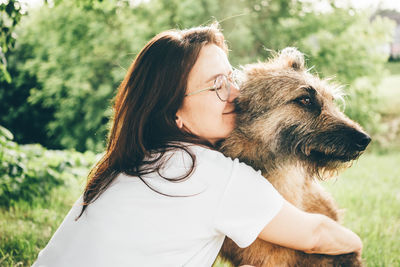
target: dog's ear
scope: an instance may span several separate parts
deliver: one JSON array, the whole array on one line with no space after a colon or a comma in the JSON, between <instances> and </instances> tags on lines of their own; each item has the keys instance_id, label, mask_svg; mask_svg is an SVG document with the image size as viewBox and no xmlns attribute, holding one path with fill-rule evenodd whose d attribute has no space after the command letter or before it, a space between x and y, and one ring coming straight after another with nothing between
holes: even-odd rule
<instances>
[{"instance_id":1,"label":"dog's ear","mask_svg":"<svg viewBox=\"0 0 400 267\"><path fill-rule=\"evenodd\" d=\"M305 70L304 69L305 65L304 60L304 54L300 52L297 48L292 47L288 47L284 49L279 53L279 59L284 65L297 71Z\"/></svg>"}]
</instances>

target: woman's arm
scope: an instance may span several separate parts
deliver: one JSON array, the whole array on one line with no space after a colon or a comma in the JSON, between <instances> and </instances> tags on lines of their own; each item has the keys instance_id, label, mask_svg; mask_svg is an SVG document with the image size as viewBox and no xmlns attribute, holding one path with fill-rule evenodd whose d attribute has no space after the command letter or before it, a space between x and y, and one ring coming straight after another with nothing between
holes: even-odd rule
<instances>
[{"instance_id":1,"label":"woman's arm","mask_svg":"<svg viewBox=\"0 0 400 267\"><path fill-rule=\"evenodd\" d=\"M279 213L264 228L259 235L259 238L272 243L298 250L301 250L307 253L314 253L335 255L356 252L361 254L362 246L361 239L354 233L326 216L319 214L308 213L300 210L288 202L285 201Z\"/></svg>"}]
</instances>

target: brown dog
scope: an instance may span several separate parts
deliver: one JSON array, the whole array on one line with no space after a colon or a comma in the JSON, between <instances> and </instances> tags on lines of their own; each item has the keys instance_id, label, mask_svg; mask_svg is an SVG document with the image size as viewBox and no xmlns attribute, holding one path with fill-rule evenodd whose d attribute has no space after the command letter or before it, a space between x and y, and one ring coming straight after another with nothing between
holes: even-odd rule
<instances>
[{"instance_id":1,"label":"brown dog","mask_svg":"<svg viewBox=\"0 0 400 267\"><path fill-rule=\"evenodd\" d=\"M323 214L337 221L339 220L339 211L331 196L318 184L318 179L331 177L340 169L346 167L364 151L370 141L370 137L364 132L358 124L348 118L335 106L334 99L341 98L340 89L311 74L304 68L304 55L294 48L286 48L279 55L265 63L250 64L244 67L244 79L237 102L238 111L236 128L228 138L221 144L221 150L226 156L237 158L261 171L265 178L269 180L285 199L304 211ZM354 253L336 256L309 254L275 245L258 239L250 246L244 249L238 248L233 241L227 238L224 243L220 253L223 258L227 259L236 266L249 263L258 267L267 266L362 266L361 259Z\"/></svg>"}]
</instances>

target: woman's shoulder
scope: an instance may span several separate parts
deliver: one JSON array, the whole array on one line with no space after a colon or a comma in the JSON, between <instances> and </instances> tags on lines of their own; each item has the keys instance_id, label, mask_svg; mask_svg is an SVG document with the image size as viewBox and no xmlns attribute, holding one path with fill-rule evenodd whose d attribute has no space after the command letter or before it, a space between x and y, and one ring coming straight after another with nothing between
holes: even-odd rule
<instances>
[{"instance_id":1,"label":"woman's shoulder","mask_svg":"<svg viewBox=\"0 0 400 267\"><path fill-rule=\"evenodd\" d=\"M205 147L201 146L193 146L193 150L196 154L200 160L211 161L209 162L217 163L224 162L228 164L232 164L240 168L243 168L255 170L251 166L246 164L246 163L240 161L240 159L236 158L232 158L228 156L225 156L222 152Z\"/></svg>"},{"instance_id":2,"label":"woman's shoulder","mask_svg":"<svg viewBox=\"0 0 400 267\"><path fill-rule=\"evenodd\" d=\"M172 149L168 151L163 155L165 164L163 166L163 170L185 170L187 171L194 167L195 172L201 171L201 173L222 171L226 174L234 166L236 161L224 155L220 152L204 146L193 144L185 143L181 146Z\"/></svg>"},{"instance_id":3,"label":"woman's shoulder","mask_svg":"<svg viewBox=\"0 0 400 267\"><path fill-rule=\"evenodd\" d=\"M209 171L214 171L218 169L224 172L224 173L228 173L232 174L236 172L245 173L251 174L252 173L259 175L261 171L257 171L252 167L241 161L237 158L233 158L226 156L218 150L211 149L207 147L196 145L191 145L190 148L196 157L196 166L202 167L211 170Z\"/></svg>"},{"instance_id":4,"label":"woman's shoulder","mask_svg":"<svg viewBox=\"0 0 400 267\"><path fill-rule=\"evenodd\" d=\"M179 173L188 172L193 168L195 176L200 175L203 177L213 177L217 176L221 178L224 177L228 179L233 175L247 176L260 175L259 171L254 170L251 166L239 161L239 159L233 159L224 155L224 154L219 151L200 145L184 143L182 148L175 148L165 153L165 163L163 166L163 171L170 172L175 174Z\"/></svg>"},{"instance_id":5,"label":"woman's shoulder","mask_svg":"<svg viewBox=\"0 0 400 267\"><path fill-rule=\"evenodd\" d=\"M208 163L215 164L219 163L232 164L238 159L233 159L224 155L224 154L217 150L209 148L208 147L194 144L191 144L187 146L188 150L194 154L199 163Z\"/></svg>"}]
</instances>

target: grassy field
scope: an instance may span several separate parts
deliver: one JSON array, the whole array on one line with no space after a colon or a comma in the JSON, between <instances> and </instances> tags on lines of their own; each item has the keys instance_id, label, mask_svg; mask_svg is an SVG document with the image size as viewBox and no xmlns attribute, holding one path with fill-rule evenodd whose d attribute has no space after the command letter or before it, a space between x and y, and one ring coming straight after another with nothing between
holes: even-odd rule
<instances>
[{"instance_id":1,"label":"grassy field","mask_svg":"<svg viewBox=\"0 0 400 267\"><path fill-rule=\"evenodd\" d=\"M392 154L382 155L370 154L362 156L359 160L338 179L331 181L325 183L327 190L331 192L341 208L345 209L344 220L344 225L358 233L364 242L363 256L368 266L400 266L400 163L400 153L394 153Z\"/></svg>"},{"instance_id":2,"label":"grassy field","mask_svg":"<svg viewBox=\"0 0 400 267\"><path fill-rule=\"evenodd\" d=\"M396 61L398 62L388 62L386 65L386 67L389 71L391 75L400 74L400 61Z\"/></svg>"},{"instance_id":3,"label":"grassy field","mask_svg":"<svg viewBox=\"0 0 400 267\"><path fill-rule=\"evenodd\" d=\"M326 183L326 187L333 195L341 207L346 209L344 224L355 231L362 237L364 244L364 251L363 256L368 266L400 266L400 139L400 62L393 62L386 65L391 75L384 78L378 89L378 95L380 102L380 112L382 116L383 128L382 133L376 137L382 145L386 146L386 150L392 153L380 155L378 153L365 155L351 168L344 173L341 178L333 182Z\"/></svg>"},{"instance_id":4,"label":"grassy field","mask_svg":"<svg viewBox=\"0 0 400 267\"><path fill-rule=\"evenodd\" d=\"M345 209L344 221L345 225L360 235L364 243L363 257L368 266L400 266L400 153L393 153L382 155L367 153L360 158L351 168L347 170L337 179L323 183L327 190L331 192L341 208ZM1 210L0 217L0 266L28 266L32 264L38 253L45 245L62 220L71 206L78 196L82 187L82 182L78 182L53 192L53 201L49 203L34 203L32 207L22 202L11 210ZM217 266L221 267L225 265L219 262Z\"/></svg>"},{"instance_id":5,"label":"grassy field","mask_svg":"<svg viewBox=\"0 0 400 267\"><path fill-rule=\"evenodd\" d=\"M8 210L0 209L0 267L30 266L36 258L38 253L47 243L69 210L80 194L83 187L83 180L71 183L64 187L54 190L51 194L52 201L45 203L39 200L34 203L19 202L12 208Z\"/></svg>"}]
</instances>

